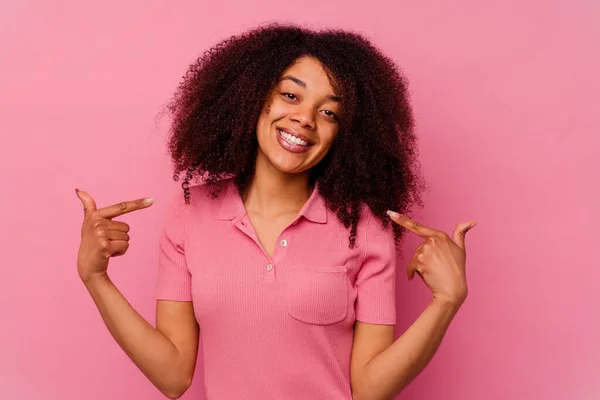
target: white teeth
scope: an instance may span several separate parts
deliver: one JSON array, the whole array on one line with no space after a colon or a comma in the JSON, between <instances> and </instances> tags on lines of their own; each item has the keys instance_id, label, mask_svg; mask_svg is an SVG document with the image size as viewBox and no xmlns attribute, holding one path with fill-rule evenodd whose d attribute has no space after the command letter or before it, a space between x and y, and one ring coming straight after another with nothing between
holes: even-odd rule
<instances>
[{"instance_id":1,"label":"white teeth","mask_svg":"<svg viewBox=\"0 0 600 400\"><path fill-rule=\"evenodd\" d=\"M292 144L294 144L304 146L308 146L309 144L301 139L298 138L294 136L280 130L278 130L278 132L284 139Z\"/></svg>"}]
</instances>

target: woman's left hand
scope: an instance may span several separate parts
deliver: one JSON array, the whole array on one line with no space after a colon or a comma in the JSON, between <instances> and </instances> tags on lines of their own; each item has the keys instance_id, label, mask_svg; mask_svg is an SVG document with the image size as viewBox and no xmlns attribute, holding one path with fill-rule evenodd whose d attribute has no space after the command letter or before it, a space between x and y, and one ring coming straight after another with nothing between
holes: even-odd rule
<instances>
[{"instance_id":1,"label":"woman's left hand","mask_svg":"<svg viewBox=\"0 0 600 400\"><path fill-rule=\"evenodd\" d=\"M466 257L465 244L465 234L476 225L475 221L468 222L460 224L455 228L452 239L444 232L422 225L398 213L387 211L391 220L426 240L416 250L407 266L408 279L411 280L416 272L432 292L434 300L440 300L449 302L458 309L467 297L467 288L465 268Z\"/></svg>"}]
</instances>

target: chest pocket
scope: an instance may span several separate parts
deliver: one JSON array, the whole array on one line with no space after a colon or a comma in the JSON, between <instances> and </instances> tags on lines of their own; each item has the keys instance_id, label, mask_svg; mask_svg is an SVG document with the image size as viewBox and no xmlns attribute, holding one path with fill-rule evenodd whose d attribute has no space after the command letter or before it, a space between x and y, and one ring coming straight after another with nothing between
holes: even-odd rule
<instances>
[{"instance_id":1,"label":"chest pocket","mask_svg":"<svg viewBox=\"0 0 600 400\"><path fill-rule=\"evenodd\" d=\"M295 319L309 324L322 325L334 324L345 319L348 309L348 283L346 266L329 266L325 267L299 266L292 266L288 271L286 283L286 297L288 314Z\"/></svg>"}]
</instances>

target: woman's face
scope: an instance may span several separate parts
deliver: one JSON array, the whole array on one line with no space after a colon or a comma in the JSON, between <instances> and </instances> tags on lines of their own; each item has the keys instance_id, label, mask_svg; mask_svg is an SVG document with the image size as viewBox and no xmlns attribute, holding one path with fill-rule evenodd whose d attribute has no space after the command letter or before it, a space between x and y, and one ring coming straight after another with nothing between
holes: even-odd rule
<instances>
[{"instance_id":1,"label":"woman's face","mask_svg":"<svg viewBox=\"0 0 600 400\"><path fill-rule=\"evenodd\" d=\"M307 171L323 159L331 147L338 132L338 117L340 110L339 101L325 71L317 59L305 56L300 58L284 72L267 101L258 121L256 130L259 148L258 157L263 157L280 171L287 173L299 173Z\"/></svg>"}]
</instances>

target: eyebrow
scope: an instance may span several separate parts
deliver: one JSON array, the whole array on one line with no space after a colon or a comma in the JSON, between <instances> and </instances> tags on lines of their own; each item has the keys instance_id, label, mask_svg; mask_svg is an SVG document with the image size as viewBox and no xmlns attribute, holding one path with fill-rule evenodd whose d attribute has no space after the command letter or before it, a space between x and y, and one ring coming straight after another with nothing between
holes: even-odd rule
<instances>
[{"instance_id":1,"label":"eyebrow","mask_svg":"<svg viewBox=\"0 0 600 400\"><path fill-rule=\"evenodd\" d=\"M281 81L286 80L290 80L294 82L298 85L304 88L308 87L307 86L305 82L291 75L287 75L283 77L282 76ZM340 97L333 95L327 95L326 97L331 100L335 102L340 102Z\"/></svg>"}]
</instances>

